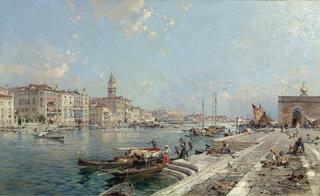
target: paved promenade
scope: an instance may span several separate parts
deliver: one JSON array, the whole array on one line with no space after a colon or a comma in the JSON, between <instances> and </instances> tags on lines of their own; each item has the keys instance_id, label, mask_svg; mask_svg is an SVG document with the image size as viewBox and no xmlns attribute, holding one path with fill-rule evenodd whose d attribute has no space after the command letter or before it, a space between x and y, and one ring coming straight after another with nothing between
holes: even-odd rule
<instances>
[{"instance_id":1,"label":"paved promenade","mask_svg":"<svg viewBox=\"0 0 320 196\"><path fill-rule=\"evenodd\" d=\"M204 154L192 156L190 161L178 160L193 165L199 169L199 172L187 177L180 181L154 194L155 195L215 195L219 194L224 195L280 195L319 195L320 180L319 179L320 169L319 165L320 159L319 146L312 144L306 144L306 151L305 156L292 157L292 164L287 168L263 168L260 162L272 148L279 152L280 151L287 152L290 144L293 144L297 138L289 139L288 135L277 130L269 133L258 132L249 134L244 134L216 139L214 142L225 140L229 142L253 142L254 144L240 151L235 152L233 156L228 155L216 156L208 155ZM292 185L287 179L287 175L291 172L300 168L303 170L305 178L301 181ZM320 136L320 131L300 130L298 135L305 137L308 133L313 139L316 135ZM290 130L287 132L293 132L296 130Z\"/></svg>"}]
</instances>

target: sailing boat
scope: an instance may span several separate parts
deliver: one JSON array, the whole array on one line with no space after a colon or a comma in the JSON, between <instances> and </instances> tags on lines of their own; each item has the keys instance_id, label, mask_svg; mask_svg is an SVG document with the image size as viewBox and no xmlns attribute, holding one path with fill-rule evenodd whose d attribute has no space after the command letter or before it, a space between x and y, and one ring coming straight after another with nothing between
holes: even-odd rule
<instances>
[{"instance_id":1,"label":"sailing boat","mask_svg":"<svg viewBox=\"0 0 320 196\"><path fill-rule=\"evenodd\" d=\"M207 133L207 134L212 135L210 134L215 134L221 131L224 131L225 126L217 126L217 97L215 92L212 106L213 107L212 110L212 125L205 129Z\"/></svg>"}]
</instances>

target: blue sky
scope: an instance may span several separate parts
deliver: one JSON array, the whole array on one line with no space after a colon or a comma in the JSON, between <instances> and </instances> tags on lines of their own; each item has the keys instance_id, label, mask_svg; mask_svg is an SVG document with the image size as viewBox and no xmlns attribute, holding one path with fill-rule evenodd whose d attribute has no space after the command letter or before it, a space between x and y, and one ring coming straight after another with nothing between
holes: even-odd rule
<instances>
[{"instance_id":1,"label":"blue sky","mask_svg":"<svg viewBox=\"0 0 320 196\"><path fill-rule=\"evenodd\" d=\"M94 0L88 1L72 0L68 1L34 0L1 0L0 5L0 84L12 86L33 83L41 83L58 84L60 88L86 88L91 96L106 96L107 77L112 66L119 85L118 93L132 99L134 103L147 109L164 108L190 112L200 112L202 99L206 102L208 114L211 110L211 98L214 92L218 92L218 113L234 116L239 115L246 116L251 113L251 103L261 103L273 117L277 117L277 95L298 95L301 82L306 82L311 95L319 95L320 53L320 2L299 2L207 1L106 1Z\"/></svg>"}]
</instances>

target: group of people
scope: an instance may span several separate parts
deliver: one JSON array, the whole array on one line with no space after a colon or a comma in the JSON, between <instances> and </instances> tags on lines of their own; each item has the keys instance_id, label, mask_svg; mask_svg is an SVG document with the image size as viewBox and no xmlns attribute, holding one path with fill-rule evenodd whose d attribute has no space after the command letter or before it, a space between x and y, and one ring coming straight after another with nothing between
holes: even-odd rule
<instances>
[{"instance_id":1,"label":"group of people","mask_svg":"<svg viewBox=\"0 0 320 196\"><path fill-rule=\"evenodd\" d=\"M264 160L264 165L267 166L274 165L288 167L289 164L288 159L288 158L283 151L281 151L278 153L273 149L272 148L268 154L267 154L265 162ZM303 140L303 137L299 137L294 143L294 144L289 146L289 153L294 154L292 155L297 155L301 154L305 152L305 148L304 143L315 143L315 141L320 141L320 137L317 136L313 141L308 133L307 136L305 140Z\"/></svg>"},{"instance_id":2,"label":"group of people","mask_svg":"<svg viewBox=\"0 0 320 196\"><path fill-rule=\"evenodd\" d=\"M186 160L189 160L189 151L191 151L193 147L192 148L192 143L189 135L185 135L186 137L186 139L180 138L179 141L179 147L177 146L175 146L175 152L178 156L178 158L182 158ZM167 165L171 163L171 160L169 155L171 152L171 151L168 145L165 145L163 149L162 150L162 160L163 164ZM148 144L151 144L153 149L157 149L157 143L154 139Z\"/></svg>"},{"instance_id":3,"label":"group of people","mask_svg":"<svg viewBox=\"0 0 320 196\"><path fill-rule=\"evenodd\" d=\"M178 158L182 158L186 160L189 160L189 153L193 148L192 141L191 143L190 137L189 135L185 135L186 137L186 139L180 138L179 141L179 146L175 146L175 152L178 156Z\"/></svg>"},{"instance_id":4,"label":"group of people","mask_svg":"<svg viewBox=\"0 0 320 196\"><path fill-rule=\"evenodd\" d=\"M280 151L278 154L274 149L270 149L270 151L266 156L266 160L264 161L264 165L265 167L273 165L279 166L288 167L289 163L288 158L283 151Z\"/></svg>"}]
</instances>

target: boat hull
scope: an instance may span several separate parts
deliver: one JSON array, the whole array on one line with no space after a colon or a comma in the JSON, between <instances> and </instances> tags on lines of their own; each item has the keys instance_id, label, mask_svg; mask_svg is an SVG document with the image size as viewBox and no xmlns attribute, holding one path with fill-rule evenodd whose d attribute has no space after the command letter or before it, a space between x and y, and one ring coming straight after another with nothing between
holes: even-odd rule
<instances>
[{"instance_id":1,"label":"boat hull","mask_svg":"<svg viewBox=\"0 0 320 196\"><path fill-rule=\"evenodd\" d=\"M128 175L146 175L156 173L162 171L163 168L165 168L165 165L160 164L160 165L153 166L149 167L139 168L129 168L121 171L113 172L111 174L117 177L124 177Z\"/></svg>"},{"instance_id":2,"label":"boat hull","mask_svg":"<svg viewBox=\"0 0 320 196\"><path fill-rule=\"evenodd\" d=\"M85 166L93 166L100 167L104 169L122 168L125 168L130 166L134 163L130 160L128 160L124 162L123 161L113 160L84 160L80 158L78 160L78 165Z\"/></svg>"},{"instance_id":3,"label":"boat hull","mask_svg":"<svg viewBox=\"0 0 320 196\"><path fill-rule=\"evenodd\" d=\"M41 139L45 139L60 140L64 140L64 136L35 136L36 138Z\"/></svg>"}]
</instances>

